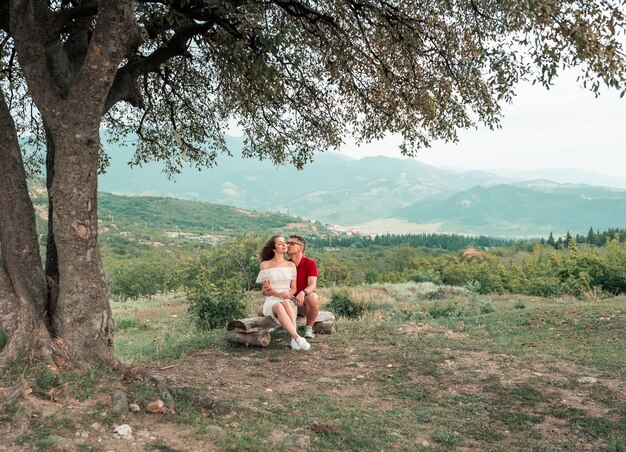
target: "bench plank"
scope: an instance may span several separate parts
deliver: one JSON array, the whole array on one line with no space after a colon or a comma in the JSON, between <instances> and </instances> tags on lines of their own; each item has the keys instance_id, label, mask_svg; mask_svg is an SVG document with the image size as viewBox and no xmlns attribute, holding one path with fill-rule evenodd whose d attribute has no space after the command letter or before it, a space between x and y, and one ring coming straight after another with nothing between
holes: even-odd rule
<instances>
[{"instance_id":1,"label":"bench plank","mask_svg":"<svg viewBox=\"0 0 626 452\"><path fill-rule=\"evenodd\" d=\"M278 323L274 321L271 317L266 316L264 317L254 317L241 319L237 319L229 321L226 330L242 333L253 333L258 332L272 328L277 327ZM328 311L319 311L316 321L313 327L313 330L322 334L330 334L336 332L336 320L334 314ZM303 326L307 323L305 317L297 317L297 326Z\"/></svg>"},{"instance_id":2,"label":"bench plank","mask_svg":"<svg viewBox=\"0 0 626 452\"><path fill-rule=\"evenodd\" d=\"M271 334L266 330L247 333L243 333L235 331L227 331L226 335L226 339L232 342L239 343L247 345L252 345L266 347L270 343L271 339Z\"/></svg>"}]
</instances>

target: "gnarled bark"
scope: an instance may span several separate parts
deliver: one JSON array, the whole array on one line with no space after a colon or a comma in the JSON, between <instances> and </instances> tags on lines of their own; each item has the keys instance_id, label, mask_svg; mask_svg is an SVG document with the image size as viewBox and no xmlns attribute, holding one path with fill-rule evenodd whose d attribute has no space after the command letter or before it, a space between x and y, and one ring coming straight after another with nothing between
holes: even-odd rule
<instances>
[{"instance_id":1,"label":"gnarled bark","mask_svg":"<svg viewBox=\"0 0 626 452\"><path fill-rule=\"evenodd\" d=\"M90 125L78 122L73 118L62 118L58 125L51 127L50 134L55 150L55 174L48 192L53 208L51 213L52 229L58 262L58 295L51 320L52 332L64 340L68 348L78 362L113 364L113 322L98 242L98 230L96 201L97 195L97 175L99 142L98 123Z\"/></svg>"},{"instance_id":2,"label":"gnarled bark","mask_svg":"<svg viewBox=\"0 0 626 452\"><path fill-rule=\"evenodd\" d=\"M14 124L2 92L0 92L0 329L5 337L5 345L0 352L0 365L13 358L20 352L28 353L48 341L45 323L47 300L47 286L43 272L36 229L34 209L28 193L25 173Z\"/></svg>"},{"instance_id":3,"label":"gnarled bark","mask_svg":"<svg viewBox=\"0 0 626 452\"><path fill-rule=\"evenodd\" d=\"M59 17L38 0L11 0L9 4L9 22L18 60L32 96L45 124L48 149L46 182L49 199L48 249L45 276L43 271L35 229L34 210L29 198L14 125L7 107L3 101L2 130L11 140L2 139L0 154L0 237L5 274L0 275L0 314L13 310L16 314L1 321L0 326L11 341L3 349L13 354L32 348L22 331L27 323L26 331L42 330L38 325L46 325L52 337L61 340L69 359L80 365L104 364L117 365L113 355L113 339L114 327L98 242L97 193L99 130L105 103L117 70L129 47L142 38L135 22L132 2L103 1L98 3L93 32L88 34L81 20L73 22L72 39L63 44L52 36L58 36ZM12 223L14 215L20 215L19 225Z\"/></svg>"}]
</instances>

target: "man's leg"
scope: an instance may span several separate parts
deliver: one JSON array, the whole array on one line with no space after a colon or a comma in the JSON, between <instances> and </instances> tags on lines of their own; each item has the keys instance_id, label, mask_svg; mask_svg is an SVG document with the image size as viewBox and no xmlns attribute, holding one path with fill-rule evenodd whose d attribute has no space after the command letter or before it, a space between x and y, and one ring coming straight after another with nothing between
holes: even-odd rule
<instances>
[{"instance_id":1,"label":"man's leg","mask_svg":"<svg viewBox=\"0 0 626 452\"><path fill-rule=\"evenodd\" d=\"M304 300L305 313L307 320L307 325L312 326L315 322L317 320L317 316L319 312L319 299L316 293L310 293Z\"/></svg>"},{"instance_id":2,"label":"man's leg","mask_svg":"<svg viewBox=\"0 0 626 452\"><path fill-rule=\"evenodd\" d=\"M313 338L314 334L312 328L312 327L317 319L317 316L319 312L319 299L316 293L312 293L305 297L304 304L304 309L307 323L304 330L303 334L305 338Z\"/></svg>"}]
</instances>

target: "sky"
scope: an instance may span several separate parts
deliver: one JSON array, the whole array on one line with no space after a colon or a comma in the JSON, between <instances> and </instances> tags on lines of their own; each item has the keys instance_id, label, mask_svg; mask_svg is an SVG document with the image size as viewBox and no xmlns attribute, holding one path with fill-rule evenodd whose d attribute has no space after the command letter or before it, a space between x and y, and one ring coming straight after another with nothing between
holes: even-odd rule
<instances>
[{"instance_id":1,"label":"sky","mask_svg":"<svg viewBox=\"0 0 626 452\"><path fill-rule=\"evenodd\" d=\"M572 71L561 76L549 91L539 85L522 84L517 87L517 95L512 104L504 105L501 129L491 130L484 128L459 131L459 144L435 142L431 148L421 150L415 159L432 166L482 170L505 169L528 170L551 169L578 169L611 176L626 177L626 96L621 100L618 91L603 90L599 97L581 87ZM398 148L402 138L398 136L389 136L383 140L358 147L351 141L341 148L341 153L356 158L378 155L401 157Z\"/></svg>"}]
</instances>

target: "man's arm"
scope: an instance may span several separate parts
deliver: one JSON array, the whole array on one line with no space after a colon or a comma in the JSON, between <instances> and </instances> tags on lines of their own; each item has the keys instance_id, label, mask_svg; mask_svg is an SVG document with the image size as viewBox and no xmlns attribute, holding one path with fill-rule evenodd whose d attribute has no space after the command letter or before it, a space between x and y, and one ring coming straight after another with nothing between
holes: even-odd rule
<instances>
[{"instance_id":1,"label":"man's arm","mask_svg":"<svg viewBox=\"0 0 626 452\"><path fill-rule=\"evenodd\" d=\"M302 291L307 293L304 294L307 295L310 293L316 292L317 286L316 288L316 284L318 277L316 276L309 276L307 280L308 284L306 288Z\"/></svg>"},{"instance_id":2,"label":"man's arm","mask_svg":"<svg viewBox=\"0 0 626 452\"><path fill-rule=\"evenodd\" d=\"M302 306L304 302L305 297L312 293L316 291L317 276L310 276L306 279L308 284L306 288L296 294L296 300L295 302L297 306Z\"/></svg>"}]
</instances>

